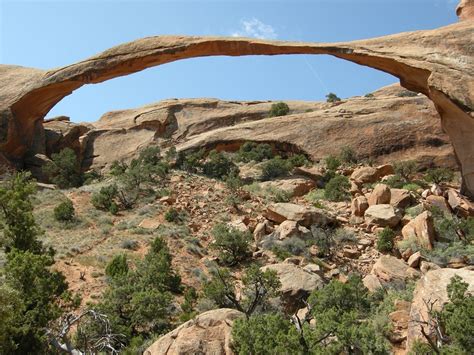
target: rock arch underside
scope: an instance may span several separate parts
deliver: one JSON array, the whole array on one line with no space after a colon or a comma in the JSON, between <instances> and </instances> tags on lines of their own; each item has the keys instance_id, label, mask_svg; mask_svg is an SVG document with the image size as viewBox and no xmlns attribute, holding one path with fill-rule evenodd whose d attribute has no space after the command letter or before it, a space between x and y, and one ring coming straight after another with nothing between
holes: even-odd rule
<instances>
[{"instance_id":1,"label":"rock arch underside","mask_svg":"<svg viewBox=\"0 0 474 355\"><path fill-rule=\"evenodd\" d=\"M289 54L326 54L389 73L399 78L402 87L425 95L432 100L440 116L442 128L449 136L461 169L463 180L462 193L474 198L474 116L473 112L474 82L474 22L472 18L472 1L463 1L458 9L458 14L463 21L437 29L402 33L373 39L326 44L260 40L245 38L179 36L160 36L144 38L114 47L87 59L67 66L46 71L37 69L0 64L0 150L3 163L21 167L22 160L34 144L36 128L43 123L43 119L55 104L85 84L94 84L181 59L210 56L280 55Z\"/></svg>"}]
</instances>

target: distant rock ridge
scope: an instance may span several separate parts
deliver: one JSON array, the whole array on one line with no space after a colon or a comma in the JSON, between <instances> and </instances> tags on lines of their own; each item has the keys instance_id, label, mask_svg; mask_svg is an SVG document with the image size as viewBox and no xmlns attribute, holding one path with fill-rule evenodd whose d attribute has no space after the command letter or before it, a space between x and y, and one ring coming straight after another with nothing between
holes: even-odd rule
<instances>
[{"instance_id":1,"label":"distant rock ridge","mask_svg":"<svg viewBox=\"0 0 474 355\"><path fill-rule=\"evenodd\" d=\"M449 136L461 168L463 179L463 192L474 197L474 119L472 115L474 91L474 75L472 38L474 33L474 22L470 20L472 9L472 1L463 1L458 9L458 13L463 21L434 30L408 32L366 40L328 44L274 41L240 38L182 36L165 36L149 37L120 45L80 62L48 71L8 65L0 65L0 78L2 82L0 89L0 150L8 161L21 166L26 155L35 152L37 131L41 129L43 119L53 106L82 85L101 82L116 77L130 74L147 68L187 58L217 55L239 56L246 55L311 54L327 54L386 72L398 77L402 86L410 90L423 93L431 99L441 117L441 125Z\"/></svg>"},{"instance_id":2,"label":"distant rock ridge","mask_svg":"<svg viewBox=\"0 0 474 355\"><path fill-rule=\"evenodd\" d=\"M38 144L38 153L49 155L69 146L80 156L84 169L104 169L115 160L128 160L135 156L140 149L150 144L157 144L166 149L173 144L179 150L193 150L202 148L235 151L244 141L267 142L282 154L293 152L306 154L314 160L320 160L330 154L338 154L343 147L350 147L362 158L371 158L383 163L402 159L417 159L424 167L441 166L456 168L457 164L448 137L442 130L437 121L437 114L433 104L424 96L416 96L397 85L392 85L376 91L367 97L354 97L335 104L320 102L287 101L291 111L288 116L268 118L272 101L241 102L212 99L179 99L165 100L138 108L105 113L97 122L86 124L76 124L63 119L55 119L44 122L45 134L37 135L45 138L42 144Z\"/></svg>"}]
</instances>

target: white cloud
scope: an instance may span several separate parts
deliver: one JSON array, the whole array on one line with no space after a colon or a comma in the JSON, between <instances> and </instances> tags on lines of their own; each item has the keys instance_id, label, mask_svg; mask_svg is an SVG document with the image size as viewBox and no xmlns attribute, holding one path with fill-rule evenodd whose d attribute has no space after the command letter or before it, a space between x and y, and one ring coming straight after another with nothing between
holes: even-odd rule
<instances>
[{"instance_id":1,"label":"white cloud","mask_svg":"<svg viewBox=\"0 0 474 355\"><path fill-rule=\"evenodd\" d=\"M260 39L273 39L277 38L277 34L272 26L262 22L256 18L253 18L248 20L241 20L241 28L237 31L233 32L231 35L234 37L252 37Z\"/></svg>"}]
</instances>

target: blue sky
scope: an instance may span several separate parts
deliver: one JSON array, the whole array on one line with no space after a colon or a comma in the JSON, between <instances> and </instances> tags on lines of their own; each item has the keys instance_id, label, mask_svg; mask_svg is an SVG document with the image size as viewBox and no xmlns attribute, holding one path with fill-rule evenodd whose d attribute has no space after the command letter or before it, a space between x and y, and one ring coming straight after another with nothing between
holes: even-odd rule
<instances>
[{"instance_id":1,"label":"blue sky","mask_svg":"<svg viewBox=\"0 0 474 355\"><path fill-rule=\"evenodd\" d=\"M206 35L238 35L290 40L325 42L354 40L407 31L440 27L457 21L455 14L456 0L359 0L214 1L158 1L124 1L102 0L68 1L0 0L0 63L21 65L46 69L66 65L83 59L118 44L147 36L171 34ZM86 85L64 99L47 116L68 115L74 121L95 121L106 111L135 107L169 98L208 97L237 100L322 100L329 91L341 97L361 95L398 80L392 76L328 56L292 56L211 57L184 60L149 69L135 74L94 85Z\"/></svg>"}]
</instances>

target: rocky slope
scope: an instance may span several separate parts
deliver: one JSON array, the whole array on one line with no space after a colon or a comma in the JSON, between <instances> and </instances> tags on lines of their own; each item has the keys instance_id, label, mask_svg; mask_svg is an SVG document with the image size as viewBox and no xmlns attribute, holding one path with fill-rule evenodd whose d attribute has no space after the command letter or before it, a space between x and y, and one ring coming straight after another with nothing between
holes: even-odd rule
<instances>
[{"instance_id":1,"label":"rocky slope","mask_svg":"<svg viewBox=\"0 0 474 355\"><path fill-rule=\"evenodd\" d=\"M115 160L128 159L137 154L139 148L151 143L158 143L165 149L174 145L178 150L193 150L203 148L234 151L245 141L268 142L283 154L290 152L303 152L314 160L319 160L330 154L336 154L344 147L352 147L360 158L369 158L383 162L416 158L422 166L445 166L455 168L456 164L451 145L446 134L442 132L434 105L423 95L415 95L395 84L377 91L367 97L354 97L334 104L318 102L287 102L290 108L289 115L282 117L267 117L272 102L232 102L213 99L193 99L167 100L135 109L115 111L104 114L97 122L85 125L72 123L61 118L44 122L43 142L38 142L38 154L50 154L66 147L74 149L81 158L83 168L101 170Z\"/></svg>"},{"instance_id":2,"label":"rocky slope","mask_svg":"<svg viewBox=\"0 0 474 355\"><path fill-rule=\"evenodd\" d=\"M423 93L431 99L440 115L442 126L449 136L460 164L464 181L464 192L474 195L474 132L474 121L471 117L473 92L472 39L474 23L468 20L434 30L404 33L372 39L345 43L325 44L269 41L240 38L166 37L150 37L121 45L78 63L49 71L11 66L0 66L0 76L4 84L0 89L0 110L2 131L0 148L6 160L21 166L26 152L35 151L34 147L37 129L42 119L53 106L63 98L85 84L96 83L142 70L146 68L186 58L215 55L241 56L245 55L310 54L327 54L387 72L399 78L403 87ZM462 18L469 18L471 2L464 2L458 11Z\"/></svg>"}]
</instances>

